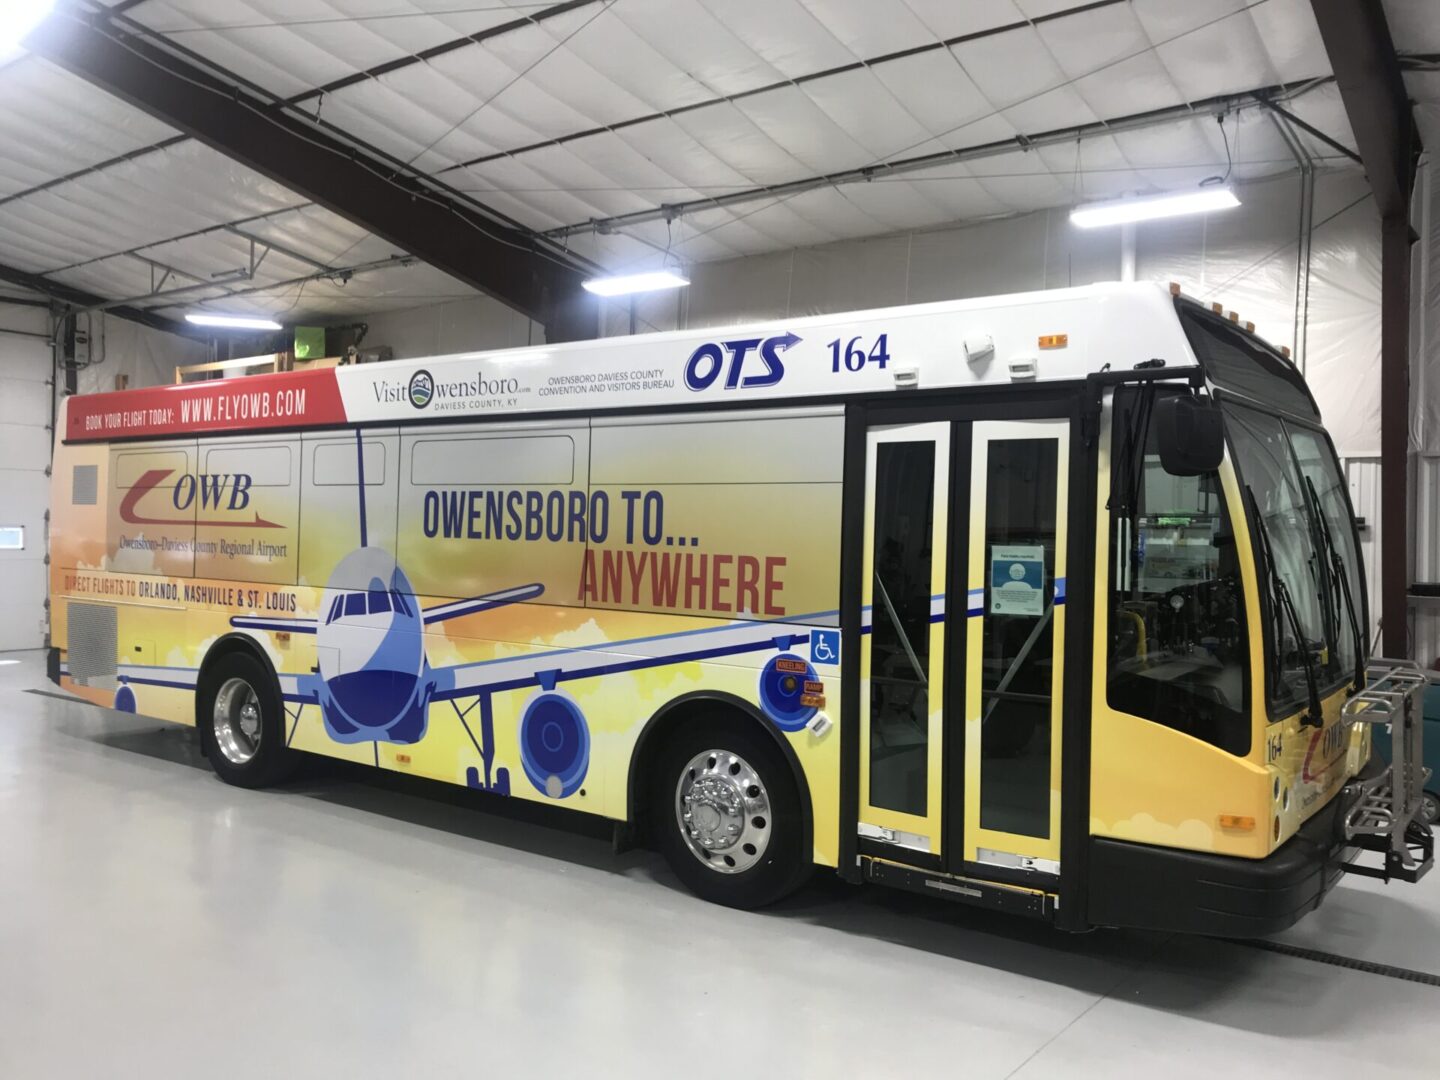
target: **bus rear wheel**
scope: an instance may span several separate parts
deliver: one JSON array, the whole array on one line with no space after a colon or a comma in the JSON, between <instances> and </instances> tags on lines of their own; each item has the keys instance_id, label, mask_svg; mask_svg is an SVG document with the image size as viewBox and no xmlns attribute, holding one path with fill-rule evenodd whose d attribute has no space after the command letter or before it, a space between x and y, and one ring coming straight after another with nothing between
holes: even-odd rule
<instances>
[{"instance_id":1,"label":"bus rear wheel","mask_svg":"<svg viewBox=\"0 0 1440 1080\"><path fill-rule=\"evenodd\" d=\"M703 899L735 908L754 909L773 903L798 888L813 869L805 841L801 801L790 768L774 743L748 721L720 715L685 725L662 749L649 801L652 833L672 870L690 890Z\"/></svg>"},{"instance_id":2,"label":"bus rear wheel","mask_svg":"<svg viewBox=\"0 0 1440 1080\"><path fill-rule=\"evenodd\" d=\"M285 746L283 702L275 678L258 659L238 651L221 657L206 674L197 702L197 721L203 749L214 771L225 782L247 788L267 787L284 779L293 769L296 755Z\"/></svg>"}]
</instances>

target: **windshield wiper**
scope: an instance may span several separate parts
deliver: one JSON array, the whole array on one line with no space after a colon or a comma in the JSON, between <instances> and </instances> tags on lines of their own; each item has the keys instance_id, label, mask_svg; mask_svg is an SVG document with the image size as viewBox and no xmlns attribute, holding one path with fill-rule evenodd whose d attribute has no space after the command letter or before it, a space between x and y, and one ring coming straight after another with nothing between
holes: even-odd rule
<instances>
[{"instance_id":1,"label":"windshield wiper","mask_svg":"<svg viewBox=\"0 0 1440 1080\"><path fill-rule=\"evenodd\" d=\"M1332 580L1333 565L1329 560L1324 538L1320 530L1320 515L1317 503L1312 503L1307 477L1302 474L1302 479L1306 484L1301 493L1311 546L1311 553L1307 559L1321 611L1323 644L1325 651L1325 663L1328 668L1330 656L1338 655L1340 638L1340 614L1337 587Z\"/></svg>"},{"instance_id":2,"label":"windshield wiper","mask_svg":"<svg viewBox=\"0 0 1440 1080\"><path fill-rule=\"evenodd\" d=\"M1345 563L1334 540L1333 533L1322 509L1319 497L1311 477L1305 476L1307 496L1312 508L1312 515L1317 524L1322 546L1321 559L1328 555L1334 583L1333 587L1343 600L1347 615L1355 657L1355 670L1352 690L1357 694L1366 688L1364 642Z\"/></svg>"},{"instance_id":3,"label":"windshield wiper","mask_svg":"<svg viewBox=\"0 0 1440 1080\"><path fill-rule=\"evenodd\" d=\"M1317 679L1308 643L1303 634L1296 609L1288 587L1278 572L1268 531L1259 504L1252 487L1248 483L1245 489L1249 500L1261 548L1261 556L1266 566L1271 594L1278 612L1287 620L1293 632L1306 680L1308 695L1308 710L1301 718L1302 726L1323 726L1323 714L1320 704ZM1277 680L1280 675L1284 660L1283 631L1278 624L1275 628L1275 662Z\"/></svg>"}]
</instances>

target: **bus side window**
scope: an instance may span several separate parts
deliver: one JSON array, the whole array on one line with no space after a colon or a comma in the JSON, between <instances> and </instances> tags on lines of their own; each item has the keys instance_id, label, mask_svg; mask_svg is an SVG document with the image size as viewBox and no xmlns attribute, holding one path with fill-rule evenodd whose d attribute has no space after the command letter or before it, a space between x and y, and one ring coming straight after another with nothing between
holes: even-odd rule
<instances>
[{"instance_id":1,"label":"bus side window","mask_svg":"<svg viewBox=\"0 0 1440 1080\"><path fill-rule=\"evenodd\" d=\"M1107 694L1110 707L1173 728L1240 756L1249 752L1250 726L1247 713L1246 638L1242 586L1233 528L1217 472L1188 478L1170 475L1160 467L1155 432L1136 406L1143 391L1125 390L1117 393L1113 428L1110 515L1110 612Z\"/></svg>"},{"instance_id":2,"label":"bus side window","mask_svg":"<svg viewBox=\"0 0 1440 1080\"><path fill-rule=\"evenodd\" d=\"M366 429L362 440L354 433L306 433L301 446L304 510L297 525L299 584L334 590L343 596L370 588L376 564L365 562L345 564L346 557L363 546L393 554L396 546L398 436Z\"/></svg>"},{"instance_id":3,"label":"bus side window","mask_svg":"<svg viewBox=\"0 0 1440 1080\"><path fill-rule=\"evenodd\" d=\"M548 605L578 604L590 523L590 507L586 485L589 469L590 429L573 421L524 421L469 428L418 428L402 432L400 462L398 555L416 596L462 599L537 583L545 587L541 602ZM482 632L483 623L469 623L470 632Z\"/></svg>"},{"instance_id":4,"label":"bus side window","mask_svg":"<svg viewBox=\"0 0 1440 1080\"><path fill-rule=\"evenodd\" d=\"M195 575L214 575L242 581L271 584L295 584L297 571L296 529L300 519L299 441L269 438L199 442L195 500L196 514Z\"/></svg>"}]
</instances>

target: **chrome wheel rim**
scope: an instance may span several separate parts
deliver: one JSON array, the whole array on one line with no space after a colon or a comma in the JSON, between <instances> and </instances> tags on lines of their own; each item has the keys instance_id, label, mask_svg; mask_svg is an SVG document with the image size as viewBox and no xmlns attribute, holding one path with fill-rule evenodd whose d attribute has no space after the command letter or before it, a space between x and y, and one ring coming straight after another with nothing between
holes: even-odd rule
<instances>
[{"instance_id":1,"label":"chrome wheel rim","mask_svg":"<svg viewBox=\"0 0 1440 1080\"><path fill-rule=\"evenodd\" d=\"M243 765L250 761L259 750L263 730L261 707L255 690L245 679L236 677L225 681L216 696L212 716L213 731L216 745L225 758L233 764Z\"/></svg>"},{"instance_id":2,"label":"chrome wheel rim","mask_svg":"<svg viewBox=\"0 0 1440 1080\"><path fill-rule=\"evenodd\" d=\"M680 833L694 857L714 872L726 874L742 873L763 859L773 828L769 795L757 771L741 757L728 750L712 749L695 755L682 770L676 787L675 812Z\"/></svg>"},{"instance_id":3,"label":"chrome wheel rim","mask_svg":"<svg viewBox=\"0 0 1440 1080\"><path fill-rule=\"evenodd\" d=\"M1433 825L1440 824L1440 796L1425 791L1422 800L1421 821L1425 824Z\"/></svg>"}]
</instances>

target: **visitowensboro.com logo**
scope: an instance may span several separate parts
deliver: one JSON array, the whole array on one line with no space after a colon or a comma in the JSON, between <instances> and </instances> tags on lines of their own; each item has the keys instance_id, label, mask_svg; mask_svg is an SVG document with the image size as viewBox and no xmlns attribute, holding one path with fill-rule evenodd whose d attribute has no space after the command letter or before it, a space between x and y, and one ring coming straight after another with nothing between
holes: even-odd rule
<instances>
[{"instance_id":1,"label":"visitowensboro.com logo","mask_svg":"<svg viewBox=\"0 0 1440 1080\"><path fill-rule=\"evenodd\" d=\"M407 402L417 410L432 407L442 410L451 409L515 406L519 394L527 393L517 378L488 377L478 369L473 376L439 381L427 369L418 369L410 376L408 382L402 381L403 376L392 380L377 380L372 383L376 402L382 404Z\"/></svg>"}]
</instances>

